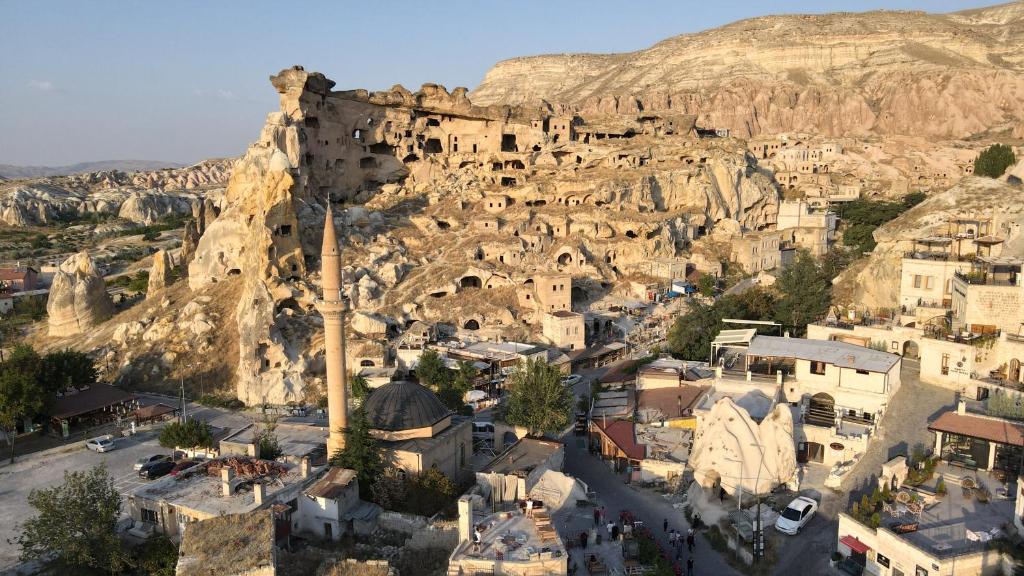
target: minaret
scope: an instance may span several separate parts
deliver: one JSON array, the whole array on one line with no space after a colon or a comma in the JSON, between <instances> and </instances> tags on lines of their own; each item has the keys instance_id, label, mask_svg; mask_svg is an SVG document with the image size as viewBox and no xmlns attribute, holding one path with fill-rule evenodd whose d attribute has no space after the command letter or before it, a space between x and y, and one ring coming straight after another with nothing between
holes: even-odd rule
<instances>
[{"instance_id":1,"label":"minaret","mask_svg":"<svg viewBox=\"0 0 1024 576\"><path fill-rule=\"evenodd\" d=\"M329 429L329 436L327 444L328 458L344 448L348 417L348 379L346 363L346 346L344 330L344 322L347 311L347 304L343 297L341 287L341 255L333 220L332 209L328 206L323 234L321 277L323 295L316 305L324 319Z\"/></svg>"}]
</instances>

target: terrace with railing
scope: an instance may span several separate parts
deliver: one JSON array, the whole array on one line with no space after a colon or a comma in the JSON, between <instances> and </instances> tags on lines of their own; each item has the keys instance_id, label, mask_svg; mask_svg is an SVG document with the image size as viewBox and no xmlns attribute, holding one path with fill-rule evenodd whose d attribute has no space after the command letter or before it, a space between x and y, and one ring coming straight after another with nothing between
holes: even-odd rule
<instances>
[{"instance_id":1,"label":"terrace with railing","mask_svg":"<svg viewBox=\"0 0 1024 576\"><path fill-rule=\"evenodd\" d=\"M996 286L1007 287L1014 287L1018 286L1018 277L1016 273L1007 273L989 272L981 270L966 272L954 272L955 277L967 284L972 285Z\"/></svg>"}]
</instances>

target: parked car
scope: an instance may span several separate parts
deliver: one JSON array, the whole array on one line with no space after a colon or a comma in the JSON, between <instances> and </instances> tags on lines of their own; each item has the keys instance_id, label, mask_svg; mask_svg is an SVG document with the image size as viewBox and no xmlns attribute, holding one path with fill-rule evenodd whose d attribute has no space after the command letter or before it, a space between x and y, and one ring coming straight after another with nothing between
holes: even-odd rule
<instances>
[{"instance_id":1,"label":"parked car","mask_svg":"<svg viewBox=\"0 0 1024 576\"><path fill-rule=\"evenodd\" d=\"M108 437L99 437L88 440L86 444L87 449L101 453L110 451L116 448L114 441Z\"/></svg>"},{"instance_id":2,"label":"parked car","mask_svg":"<svg viewBox=\"0 0 1024 576\"><path fill-rule=\"evenodd\" d=\"M197 465L199 462L195 460L181 460L175 464L169 473L172 476L177 476L181 472Z\"/></svg>"},{"instance_id":3,"label":"parked car","mask_svg":"<svg viewBox=\"0 0 1024 576\"><path fill-rule=\"evenodd\" d=\"M562 378L562 384L569 387L573 386L582 380L582 376L576 374L572 374Z\"/></svg>"},{"instance_id":4,"label":"parked car","mask_svg":"<svg viewBox=\"0 0 1024 576\"><path fill-rule=\"evenodd\" d=\"M147 479L155 479L166 475L172 471L175 467L174 463L168 460L164 460L162 461L156 461L149 464L140 469L138 474L140 478Z\"/></svg>"},{"instance_id":5,"label":"parked car","mask_svg":"<svg viewBox=\"0 0 1024 576\"><path fill-rule=\"evenodd\" d=\"M153 463L165 461L170 461L170 457L166 455L162 454L157 454L149 457L145 457L138 459L134 465L134 470L138 471L142 469L146 466Z\"/></svg>"},{"instance_id":6,"label":"parked car","mask_svg":"<svg viewBox=\"0 0 1024 576\"><path fill-rule=\"evenodd\" d=\"M796 535L802 527L808 523L818 508L817 502L812 499L805 496L800 496L793 500L782 512L776 521L775 528L780 532L791 535Z\"/></svg>"}]
</instances>

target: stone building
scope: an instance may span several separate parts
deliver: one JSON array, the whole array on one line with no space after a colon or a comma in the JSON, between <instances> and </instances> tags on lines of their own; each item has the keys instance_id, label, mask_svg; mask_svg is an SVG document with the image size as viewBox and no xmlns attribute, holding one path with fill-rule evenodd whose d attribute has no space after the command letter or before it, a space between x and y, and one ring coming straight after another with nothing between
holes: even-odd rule
<instances>
[{"instance_id":1,"label":"stone building","mask_svg":"<svg viewBox=\"0 0 1024 576\"><path fill-rule=\"evenodd\" d=\"M732 238L731 245L731 260L737 263L747 272L753 274L760 272L774 269L780 265L782 257L781 250L781 233L774 230L767 230L763 231L745 231L738 236Z\"/></svg>"},{"instance_id":2,"label":"stone building","mask_svg":"<svg viewBox=\"0 0 1024 576\"><path fill-rule=\"evenodd\" d=\"M542 323L543 335L556 347L569 350L585 350L585 322L582 314L565 310L559 310L544 315Z\"/></svg>"},{"instance_id":3,"label":"stone building","mask_svg":"<svg viewBox=\"0 0 1024 576\"><path fill-rule=\"evenodd\" d=\"M455 481L469 473L468 463L473 454L472 427L471 419L455 415L445 407L432 391L416 383L397 380L377 388L365 399L363 406L373 435L380 443L386 464L410 474L417 474L432 468L440 471Z\"/></svg>"}]
</instances>

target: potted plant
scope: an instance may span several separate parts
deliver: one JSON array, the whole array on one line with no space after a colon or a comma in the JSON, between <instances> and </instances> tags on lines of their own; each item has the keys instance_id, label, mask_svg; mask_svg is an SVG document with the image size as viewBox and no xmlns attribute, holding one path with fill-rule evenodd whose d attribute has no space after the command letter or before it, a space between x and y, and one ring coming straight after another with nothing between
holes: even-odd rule
<instances>
[{"instance_id":1,"label":"potted plant","mask_svg":"<svg viewBox=\"0 0 1024 576\"><path fill-rule=\"evenodd\" d=\"M830 561L830 567L835 568L842 559L841 555L838 551L834 551L831 556Z\"/></svg>"}]
</instances>

